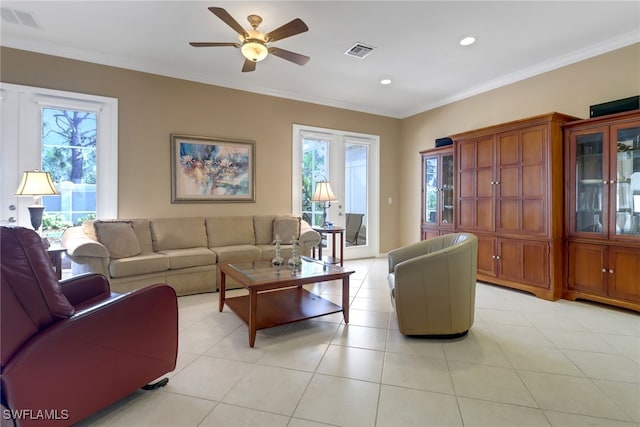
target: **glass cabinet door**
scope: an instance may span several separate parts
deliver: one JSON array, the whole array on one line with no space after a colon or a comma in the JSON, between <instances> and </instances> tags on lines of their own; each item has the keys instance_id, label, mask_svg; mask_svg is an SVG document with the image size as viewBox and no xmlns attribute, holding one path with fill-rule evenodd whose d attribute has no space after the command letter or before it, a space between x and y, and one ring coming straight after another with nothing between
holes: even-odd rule
<instances>
[{"instance_id":1,"label":"glass cabinet door","mask_svg":"<svg viewBox=\"0 0 640 427\"><path fill-rule=\"evenodd\" d=\"M442 156L441 173L441 192L442 196L441 217L442 224L452 224L454 219L453 213L454 199L453 173L454 163L453 154Z\"/></svg>"},{"instance_id":2,"label":"glass cabinet door","mask_svg":"<svg viewBox=\"0 0 640 427\"><path fill-rule=\"evenodd\" d=\"M438 224L438 196L439 192L438 171L438 156L425 157L423 166L425 183L424 181L424 195L425 199L423 204L424 206L423 219L426 224Z\"/></svg>"},{"instance_id":3,"label":"glass cabinet door","mask_svg":"<svg viewBox=\"0 0 640 427\"><path fill-rule=\"evenodd\" d=\"M614 129L613 141L616 145L612 148L611 165L611 180L615 180L615 198L612 202L612 209L615 209L615 217L611 219L615 221L615 232L616 236L625 235L640 236L640 126L633 127L619 128Z\"/></svg>"},{"instance_id":4,"label":"glass cabinet door","mask_svg":"<svg viewBox=\"0 0 640 427\"><path fill-rule=\"evenodd\" d=\"M604 132L585 134L576 136L576 171L575 228L574 232L589 233L604 233L602 224L603 218L603 190L607 184L607 180L603 178L603 152Z\"/></svg>"}]
</instances>

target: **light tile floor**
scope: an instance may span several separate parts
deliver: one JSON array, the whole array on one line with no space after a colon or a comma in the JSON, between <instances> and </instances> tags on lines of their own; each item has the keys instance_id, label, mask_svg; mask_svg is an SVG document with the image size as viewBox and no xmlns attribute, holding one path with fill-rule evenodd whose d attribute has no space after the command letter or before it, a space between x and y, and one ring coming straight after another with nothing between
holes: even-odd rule
<instances>
[{"instance_id":1,"label":"light tile floor","mask_svg":"<svg viewBox=\"0 0 640 427\"><path fill-rule=\"evenodd\" d=\"M521 292L481 283L477 285L476 322L464 339L442 340L403 337L398 331L386 283L387 258L347 261L346 266L355 270L351 280L351 323L345 325L340 314L259 331L254 349L249 348L247 327L227 308L221 313L217 310L218 293L179 297L180 335L178 365L165 389L149 392L139 391L80 424L84 426L284 426L292 427L359 426L640 426L640 316L636 313L586 302L546 301ZM339 283L323 283L312 286L320 295L339 303L341 287Z\"/></svg>"}]
</instances>

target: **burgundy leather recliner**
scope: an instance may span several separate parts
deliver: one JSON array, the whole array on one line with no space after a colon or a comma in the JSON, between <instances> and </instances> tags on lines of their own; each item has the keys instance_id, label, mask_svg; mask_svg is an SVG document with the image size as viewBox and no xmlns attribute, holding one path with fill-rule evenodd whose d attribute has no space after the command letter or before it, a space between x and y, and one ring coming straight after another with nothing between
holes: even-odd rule
<instances>
[{"instance_id":1,"label":"burgundy leather recliner","mask_svg":"<svg viewBox=\"0 0 640 427\"><path fill-rule=\"evenodd\" d=\"M2 226L0 237L0 306L0 348L2 407L1 419L3 426L13 421L19 426L71 425L89 416L175 369L178 341L177 301L175 292L169 285L159 284L124 294L111 293L108 282L103 276L95 274L82 275L58 282L45 249L38 234L27 228Z\"/></svg>"}]
</instances>

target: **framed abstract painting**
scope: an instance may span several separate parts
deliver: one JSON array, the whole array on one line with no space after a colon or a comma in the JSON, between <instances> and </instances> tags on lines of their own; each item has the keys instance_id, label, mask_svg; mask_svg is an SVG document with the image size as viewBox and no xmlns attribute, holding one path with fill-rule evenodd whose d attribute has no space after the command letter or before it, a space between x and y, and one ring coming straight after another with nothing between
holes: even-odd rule
<instances>
[{"instance_id":1,"label":"framed abstract painting","mask_svg":"<svg viewBox=\"0 0 640 427\"><path fill-rule=\"evenodd\" d=\"M171 203L214 202L255 202L255 142L251 141L171 134Z\"/></svg>"}]
</instances>

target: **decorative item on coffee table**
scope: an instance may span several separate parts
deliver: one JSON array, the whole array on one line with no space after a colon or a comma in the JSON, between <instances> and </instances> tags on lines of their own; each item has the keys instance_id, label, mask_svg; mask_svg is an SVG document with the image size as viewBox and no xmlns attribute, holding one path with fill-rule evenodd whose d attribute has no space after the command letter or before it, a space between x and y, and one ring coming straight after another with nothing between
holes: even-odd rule
<instances>
[{"instance_id":1,"label":"decorative item on coffee table","mask_svg":"<svg viewBox=\"0 0 640 427\"><path fill-rule=\"evenodd\" d=\"M279 235L275 235L275 255L271 262L273 266L280 266L284 264L284 259L281 255L281 243Z\"/></svg>"},{"instance_id":2,"label":"decorative item on coffee table","mask_svg":"<svg viewBox=\"0 0 640 427\"><path fill-rule=\"evenodd\" d=\"M300 266L301 262L300 255L299 257L298 250L298 242L294 239L292 239L292 250L291 257L288 262L289 267L296 267Z\"/></svg>"}]
</instances>

